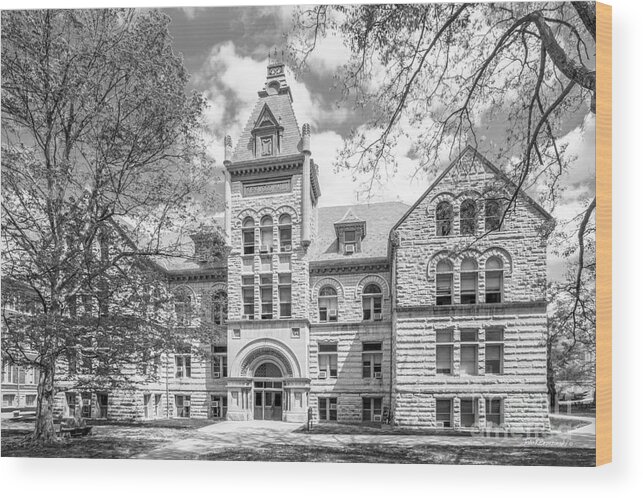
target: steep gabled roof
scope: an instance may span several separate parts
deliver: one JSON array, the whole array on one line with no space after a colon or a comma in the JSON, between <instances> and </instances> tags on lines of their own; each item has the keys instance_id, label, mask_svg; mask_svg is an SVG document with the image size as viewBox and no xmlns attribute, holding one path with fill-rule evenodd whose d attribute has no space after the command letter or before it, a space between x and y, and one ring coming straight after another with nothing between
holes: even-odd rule
<instances>
[{"instance_id":1,"label":"steep gabled roof","mask_svg":"<svg viewBox=\"0 0 643 498\"><path fill-rule=\"evenodd\" d=\"M265 103L254 125L253 129L256 129L262 127L264 122L267 121L269 122L271 126L279 126L279 122L274 115L271 110L267 103Z\"/></svg>"},{"instance_id":2,"label":"steep gabled roof","mask_svg":"<svg viewBox=\"0 0 643 498\"><path fill-rule=\"evenodd\" d=\"M363 222L364 220L356 216L352 208L349 207L343 217L335 222L336 224L349 223L356 223Z\"/></svg>"},{"instance_id":3,"label":"steep gabled roof","mask_svg":"<svg viewBox=\"0 0 643 498\"><path fill-rule=\"evenodd\" d=\"M408 209L408 205L400 202L383 202L370 204L343 206L320 207L318 211L317 236L310 249L309 256L311 262L332 261L332 260L349 261L367 258L387 258L388 239L391 228L400 217ZM338 242L334 224L337 219L342 220L349 210L353 216L367 224L368 232L361 242L361 252L348 255L338 252Z\"/></svg>"},{"instance_id":4,"label":"steep gabled roof","mask_svg":"<svg viewBox=\"0 0 643 498\"><path fill-rule=\"evenodd\" d=\"M475 159L477 159L488 169L510 187L515 190L519 188L510 178L475 149L471 145L467 145L464 150L460 153L456 159L452 161L438 177L407 211L391 229L395 231L406 219L428 195L462 159L468 153L472 153ZM521 189L519 189L517 194L524 200L546 220L551 220L552 216L541 206L537 202Z\"/></svg>"},{"instance_id":5,"label":"steep gabled roof","mask_svg":"<svg viewBox=\"0 0 643 498\"><path fill-rule=\"evenodd\" d=\"M301 132L293 109L290 91L281 91L277 93L261 91L258 99L240 137L232 158L232 162L241 162L257 159L254 154L253 131L256 127L261 125L260 120L268 116L277 126L284 130L280 141L280 149L276 157L292 155L301 153Z\"/></svg>"}]
</instances>

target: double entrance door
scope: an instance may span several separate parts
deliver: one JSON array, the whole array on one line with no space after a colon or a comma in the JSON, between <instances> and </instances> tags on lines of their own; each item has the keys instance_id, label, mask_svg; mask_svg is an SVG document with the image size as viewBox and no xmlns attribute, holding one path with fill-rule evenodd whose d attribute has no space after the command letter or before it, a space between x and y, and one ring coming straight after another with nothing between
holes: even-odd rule
<instances>
[{"instance_id":1,"label":"double entrance door","mask_svg":"<svg viewBox=\"0 0 643 498\"><path fill-rule=\"evenodd\" d=\"M282 421L283 406L282 404L283 396L283 389L282 382L278 381L254 381L254 420L273 420Z\"/></svg>"}]
</instances>

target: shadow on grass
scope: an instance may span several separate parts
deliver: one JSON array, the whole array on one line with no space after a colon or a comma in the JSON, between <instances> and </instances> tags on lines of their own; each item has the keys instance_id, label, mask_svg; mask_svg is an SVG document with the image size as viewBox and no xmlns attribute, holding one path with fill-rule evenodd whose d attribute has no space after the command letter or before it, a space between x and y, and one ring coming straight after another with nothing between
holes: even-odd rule
<instances>
[{"instance_id":1,"label":"shadow on grass","mask_svg":"<svg viewBox=\"0 0 643 498\"><path fill-rule=\"evenodd\" d=\"M312 462L357 463L441 464L486 465L555 466L593 466L595 461L595 450L576 448L544 448L540 447L524 448L475 446L463 447L449 447L430 445L417 445L409 448L375 444L347 444L341 447L309 446L280 444L256 448L243 448L225 449L221 451L200 456L201 460L234 461Z\"/></svg>"},{"instance_id":2,"label":"shadow on grass","mask_svg":"<svg viewBox=\"0 0 643 498\"><path fill-rule=\"evenodd\" d=\"M58 440L54 442L45 444L35 444L25 439L29 432L22 434L17 431L12 431L8 434L2 433L2 457L56 458L125 459L143 452L148 451L159 444L159 440L127 439L119 437L92 436L75 439L67 438Z\"/></svg>"},{"instance_id":3,"label":"shadow on grass","mask_svg":"<svg viewBox=\"0 0 643 498\"><path fill-rule=\"evenodd\" d=\"M109 420L85 419L87 425L98 426L113 426L124 427L147 428L191 428L196 429L210 425L215 424L220 422L220 420L208 419L198 419L179 418L175 419L164 419L142 420Z\"/></svg>"},{"instance_id":4,"label":"shadow on grass","mask_svg":"<svg viewBox=\"0 0 643 498\"><path fill-rule=\"evenodd\" d=\"M1 432L2 440L2 457L67 458L100 458L109 459L130 458L141 453L146 453L162 444L193 436L198 428L216 423L212 420L178 419L158 419L160 420L130 421L87 420L87 424L95 427L91 435L78 438L62 438L50 443L35 443L26 438L31 434L32 430L19 425L5 424Z\"/></svg>"}]
</instances>

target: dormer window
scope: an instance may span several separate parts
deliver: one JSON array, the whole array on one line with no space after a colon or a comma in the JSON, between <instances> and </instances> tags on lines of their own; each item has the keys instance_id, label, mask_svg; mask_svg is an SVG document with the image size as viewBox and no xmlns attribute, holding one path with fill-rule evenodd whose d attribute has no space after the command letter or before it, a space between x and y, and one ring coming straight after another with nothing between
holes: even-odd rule
<instances>
[{"instance_id":1,"label":"dormer window","mask_svg":"<svg viewBox=\"0 0 643 498\"><path fill-rule=\"evenodd\" d=\"M349 209L341 220L335 222L335 230L337 235L338 245L338 252L345 255L349 255L361 252L361 247L362 241L366 235L366 225L365 221L359 218Z\"/></svg>"},{"instance_id":2,"label":"dormer window","mask_svg":"<svg viewBox=\"0 0 643 498\"><path fill-rule=\"evenodd\" d=\"M254 153L255 157L269 157L279 154L280 146L280 137L282 136L283 128L280 124L279 119L277 119L270 109L267 104L265 104L256 121L252 132L254 143Z\"/></svg>"},{"instance_id":3,"label":"dormer window","mask_svg":"<svg viewBox=\"0 0 643 498\"><path fill-rule=\"evenodd\" d=\"M267 137L261 137L261 156L269 156L273 155L273 139L272 135Z\"/></svg>"}]
</instances>

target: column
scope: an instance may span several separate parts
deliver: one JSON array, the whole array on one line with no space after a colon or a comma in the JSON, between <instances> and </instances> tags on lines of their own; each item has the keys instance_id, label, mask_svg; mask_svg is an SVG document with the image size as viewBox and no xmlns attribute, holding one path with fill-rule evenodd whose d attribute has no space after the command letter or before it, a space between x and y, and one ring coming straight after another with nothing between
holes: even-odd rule
<instances>
[{"instance_id":1,"label":"column","mask_svg":"<svg viewBox=\"0 0 643 498\"><path fill-rule=\"evenodd\" d=\"M230 173L228 168L231 164L232 152L232 143L231 138L228 134L224 140L225 155L224 158L224 169L225 185L224 192L225 214L225 230L226 244L231 246L231 184Z\"/></svg>"},{"instance_id":2,"label":"column","mask_svg":"<svg viewBox=\"0 0 643 498\"><path fill-rule=\"evenodd\" d=\"M310 215L311 203L310 192L311 188L310 181L311 174L310 165L310 158L311 154L310 147L310 125L307 123L302 126L302 151L304 155L303 169L302 186L302 238L301 242L304 247L308 247L311 241L310 232Z\"/></svg>"}]
</instances>

